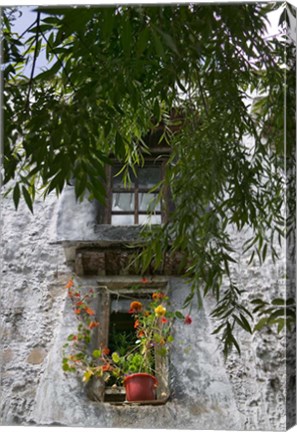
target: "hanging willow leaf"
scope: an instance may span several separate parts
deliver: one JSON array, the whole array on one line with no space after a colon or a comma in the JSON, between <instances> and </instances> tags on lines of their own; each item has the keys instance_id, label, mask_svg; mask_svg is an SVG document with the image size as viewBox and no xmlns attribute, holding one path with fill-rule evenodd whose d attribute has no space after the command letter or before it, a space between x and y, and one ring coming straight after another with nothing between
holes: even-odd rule
<instances>
[{"instance_id":1,"label":"hanging willow leaf","mask_svg":"<svg viewBox=\"0 0 297 432\"><path fill-rule=\"evenodd\" d=\"M28 191L25 187L26 186L22 186L22 191L25 201L31 212L33 215L33 205L31 197Z\"/></svg>"}]
</instances>

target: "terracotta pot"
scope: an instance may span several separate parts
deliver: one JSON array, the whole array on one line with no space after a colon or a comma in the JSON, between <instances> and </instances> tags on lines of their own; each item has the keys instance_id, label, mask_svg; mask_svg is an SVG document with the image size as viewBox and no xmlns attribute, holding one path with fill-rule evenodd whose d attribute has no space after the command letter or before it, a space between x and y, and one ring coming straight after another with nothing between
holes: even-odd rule
<instances>
[{"instance_id":1,"label":"terracotta pot","mask_svg":"<svg viewBox=\"0 0 297 432\"><path fill-rule=\"evenodd\" d=\"M124 385L126 389L126 400L131 402L136 401L156 400L156 394L155 390L158 384L157 379L153 376L149 374L145 373L136 373L127 376L124 380Z\"/></svg>"}]
</instances>

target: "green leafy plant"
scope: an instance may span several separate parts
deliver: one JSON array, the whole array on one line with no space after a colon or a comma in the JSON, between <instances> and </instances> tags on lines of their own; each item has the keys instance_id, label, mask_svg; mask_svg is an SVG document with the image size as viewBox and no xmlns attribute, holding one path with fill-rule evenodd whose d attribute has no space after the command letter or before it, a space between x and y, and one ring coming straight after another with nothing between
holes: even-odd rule
<instances>
[{"instance_id":1,"label":"green leafy plant","mask_svg":"<svg viewBox=\"0 0 297 432\"><path fill-rule=\"evenodd\" d=\"M90 300L96 296L96 292L92 289L83 295L79 289L75 288L72 278L67 284L66 287L68 291L68 296L72 303L74 313L78 321L77 330L76 332L69 335L66 342L63 347L63 356L62 367L65 372L71 372L86 371L90 365L94 367L94 357L90 352L90 347L92 331L101 324L94 318L96 312L89 306Z\"/></svg>"}]
</instances>

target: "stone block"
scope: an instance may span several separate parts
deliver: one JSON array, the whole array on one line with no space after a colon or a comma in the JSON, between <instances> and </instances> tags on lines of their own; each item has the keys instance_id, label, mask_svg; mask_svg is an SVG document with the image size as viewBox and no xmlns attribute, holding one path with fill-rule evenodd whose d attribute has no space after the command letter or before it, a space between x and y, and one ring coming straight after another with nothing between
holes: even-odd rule
<instances>
[{"instance_id":1,"label":"stone block","mask_svg":"<svg viewBox=\"0 0 297 432\"><path fill-rule=\"evenodd\" d=\"M42 348L34 348L30 353L27 359L27 362L31 364L41 364L44 360L47 354L47 352Z\"/></svg>"}]
</instances>

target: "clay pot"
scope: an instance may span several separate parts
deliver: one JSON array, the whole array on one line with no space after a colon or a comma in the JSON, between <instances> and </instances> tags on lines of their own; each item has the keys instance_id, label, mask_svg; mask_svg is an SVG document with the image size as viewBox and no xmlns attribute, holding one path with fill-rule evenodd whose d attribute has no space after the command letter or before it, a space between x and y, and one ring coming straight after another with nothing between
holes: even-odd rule
<instances>
[{"instance_id":1,"label":"clay pot","mask_svg":"<svg viewBox=\"0 0 297 432\"><path fill-rule=\"evenodd\" d=\"M130 402L137 401L141 401L156 400L156 392L155 390L158 384L157 379L153 376L149 374L145 373L136 373L127 376L124 380L124 384L126 391L126 400Z\"/></svg>"}]
</instances>

